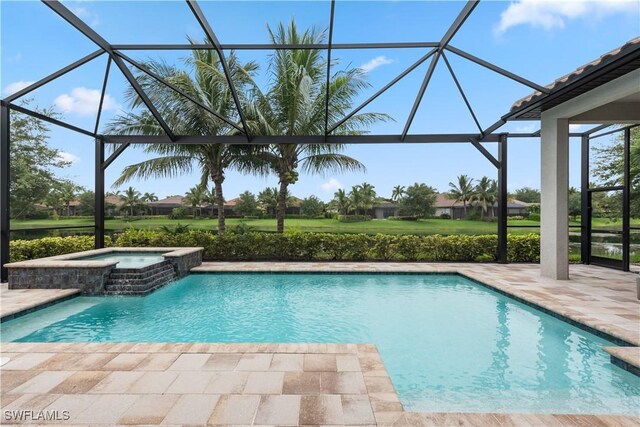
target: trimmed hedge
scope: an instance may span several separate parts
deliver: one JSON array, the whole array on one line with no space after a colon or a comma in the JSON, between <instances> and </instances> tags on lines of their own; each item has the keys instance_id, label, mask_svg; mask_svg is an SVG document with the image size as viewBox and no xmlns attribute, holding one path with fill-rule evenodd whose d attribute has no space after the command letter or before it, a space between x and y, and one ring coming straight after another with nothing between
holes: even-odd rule
<instances>
[{"instance_id":1,"label":"trimmed hedge","mask_svg":"<svg viewBox=\"0 0 640 427\"><path fill-rule=\"evenodd\" d=\"M95 241L93 236L71 236L67 237L47 237L39 239L27 240L14 240L10 241L10 262L14 262L59 255L75 252L94 249L94 243ZM111 246L112 242L110 236L105 236L105 247Z\"/></svg>"},{"instance_id":2,"label":"trimmed hedge","mask_svg":"<svg viewBox=\"0 0 640 427\"><path fill-rule=\"evenodd\" d=\"M443 235L420 236L411 235L303 233L288 233L282 234L251 232L243 234L227 234L222 237L207 231L193 230L181 233L170 233L165 231L128 229L117 236L114 246L139 247L175 247L204 246L204 258L208 260L300 260L408 261L465 262L495 262L497 258L497 235ZM67 237L52 237L33 240L16 240L10 242L11 262L93 249L93 236L71 236ZM538 234L508 235L508 261L513 262L539 262L540 239ZM105 236L105 246L112 246L112 240Z\"/></svg>"},{"instance_id":3,"label":"trimmed hedge","mask_svg":"<svg viewBox=\"0 0 640 427\"><path fill-rule=\"evenodd\" d=\"M136 247L153 246L204 246L204 258L208 260L309 260L410 261L489 262L497 260L497 235L456 235L444 236L386 235L311 233L288 233L282 234L251 232L244 234L229 234L221 236L205 231L191 231L179 234L169 234L156 231L128 229L117 237L115 245ZM540 238L538 234L508 235L508 260L512 262L539 262Z\"/></svg>"}]
</instances>

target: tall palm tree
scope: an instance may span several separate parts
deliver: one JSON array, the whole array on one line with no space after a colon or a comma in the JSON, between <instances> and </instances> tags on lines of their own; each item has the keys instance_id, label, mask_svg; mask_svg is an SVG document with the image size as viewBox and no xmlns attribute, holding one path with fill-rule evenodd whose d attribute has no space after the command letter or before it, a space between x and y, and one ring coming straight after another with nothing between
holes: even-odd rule
<instances>
[{"instance_id":1,"label":"tall palm tree","mask_svg":"<svg viewBox=\"0 0 640 427\"><path fill-rule=\"evenodd\" d=\"M327 98L326 63L321 50L310 49L306 50L277 50L269 59L269 68L271 75L268 92L263 93L257 84L252 87L250 102L245 108L249 127L254 134L265 135L322 135L325 131L325 102ZM286 207L286 195L289 186L298 180L298 170L313 174L331 172L360 171L366 168L355 159L340 153L345 147L341 144L294 144L274 144L263 148L262 159L265 173L272 172L279 178L279 191L277 215L277 232L283 232ZM330 77L328 90L329 96L328 122L329 126L346 116L352 108L354 100L361 91L369 86L362 70L356 68L337 72ZM281 24L274 31L269 27L270 41L275 44L309 44L324 43L325 32L312 28L300 33L293 19L287 27ZM391 117L379 113L360 113L353 116L336 130L333 134L362 134L372 124Z\"/></svg>"},{"instance_id":2,"label":"tall palm tree","mask_svg":"<svg viewBox=\"0 0 640 427\"><path fill-rule=\"evenodd\" d=\"M397 185L393 188L391 197L392 201L396 202L400 200L400 199L405 193L405 186Z\"/></svg>"},{"instance_id":3,"label":"tall palm tree","mask_svg":"<svg viewBox=\"0 0 640 427\"><path fill-rule=\"evenodd\" d=\"M201 183L206 185L209 180L213 181L218 209L218 233L223 234L225 230L224 200L222 187L227 169L234 169L244 172L251 172L254 167L251 148L217 144L199 145L177 144L151 144L145 146L144 151L157 157L125 167L114 185L119 185L134 178L142 179L172 177L198 169L201 173ZM187 70L183 70L162 61L148 60L143 65L201 103L222 116L233 120L238 114L217 53L212 50L193 50L190 57L184 60ZM227 135L237 133L236 129L143 72L138 72L136 78L173 132L179 135ZM141 113L133 112L116 116L107 126L106 133L124 135L134 134L143 135L163 135L164 131L146 110ZM231 75L240 96L244 93L258 67L255 62L241 63L232 51L227 58ZM142 102L135 91L130 89L124 94L132 109L140 107Z\"/></svg>"},{"instance_id":4,"label":"tall palm tree","mask_svg":"<svg viewBox=\"0 0 640 427\"><path fill-rule=\"evenodd\" d=\"M450 189L449 193L449 197L454 199L463 203L465 219L467 215L467 202L471 200L475 190L473 183L473 179L466 175L461 175L457 177L458 182L457 185L452 182L449 183Z\"/></svg>"},{"instance_id":5,"label":"tall palm tree","mask_svg":"<svg viewBox=\"0 0 640 427\"><path fill-rule=\"evenodd\" d=\"M480 203L481 207L481 220L484 219L484 216L487 212L489 206L493 206L497 199L497 182L488 178L489 177L483 176L479 181L475 188L472 200Z\"/></svg>"},{"instance_id":6,"label":"tall palm tree","mask_svg":"<svg viewBox=\"0 0 640 427\"><path fill-rule=\"evenodd\" d=\"M185 194L184 201L192 206L192 211L193 217L200 216L200 207L204 200L206 189L207 188L201 185L196 185L188 190Z\"/></svg>"},{"instance_id":7,"label":"tall palm tree","mask_svg":"<svg viewBox=\"0 0 640 427\"><path fill-rule=\"evenodd\" d=\"M350 208L351 208L352 204L351 200L344 189L340 189L334 193L334 198L332 203L340 214L347 215Z\"/></svg>"},{"instance_id":8,"label":"tall palm tree","mask_svg":"<svg viewBox=\"0 0 640 427\"><path fill-rule=\"evenodd\" d=\"M123 207L128 207L130 212L130 216L133 217L134 215L134 209L140 205L142 201L141 197L141 193L133 188L134 187L129 186L125 191L122 197Z\"/></svg>"}]
</instances>

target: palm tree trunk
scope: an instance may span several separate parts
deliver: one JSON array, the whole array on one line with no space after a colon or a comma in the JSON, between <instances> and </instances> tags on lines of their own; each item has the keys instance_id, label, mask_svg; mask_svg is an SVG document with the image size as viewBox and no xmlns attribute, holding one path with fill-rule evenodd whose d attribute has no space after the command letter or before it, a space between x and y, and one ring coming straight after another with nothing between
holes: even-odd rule
<instances>
[{"instance_id":1,"label":"palm tree trunk","mask_svg":"<svg viewBox=\"0 0 640 427\"><path fill-rule=\"evenodd\" d=\"M222 180L218 179L219 178L214 178L215 192L215 198L218 211L217 210L218 226L218 234L222 236L225 232L225 225L224 202L222 186Z\"/></svg>"},{"instance_id":2,"label":"palm tree trunk","mask_svg":"<svg viewBox=\"0 0 640 427\"><path fill-rule=\"evenodd\" d=\"M280 181L280 188L278 196L278 206L276 215L277 219L277 233L284 233L284 223L286 212L286 199L288 184L285 179L281 178Z\"/></svg>"}]
</instances>

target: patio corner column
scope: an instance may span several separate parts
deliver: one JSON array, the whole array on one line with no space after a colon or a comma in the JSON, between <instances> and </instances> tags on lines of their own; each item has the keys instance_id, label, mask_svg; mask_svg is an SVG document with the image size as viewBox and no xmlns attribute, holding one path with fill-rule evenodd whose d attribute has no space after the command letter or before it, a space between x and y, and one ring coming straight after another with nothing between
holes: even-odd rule
<instances>
[{"instance_id":1,"label":"patio corner column","mask_svg":"<svg viewBox=\"0 0 640 427\"><path fill-rule=\"evenodd\" d=\"M9 189L10 179L10 111L7 105L1 104L0 135L0 282L6 282L8 278L8 271L5 266L9 261L10 223Z\"/></svg>"},{"instance_id":2,"label":"patio corner column","mask_svg":"<svg viewBox=\"0 0 640 427\"><path fill-rule=\"evenodd\" d=\"M95 199L94 220L95 249L99 249L104 247L104 173L104 156L105 152L103 138L96 138L95 143L95 188L94 195Z\"/></svg>"},{"instance_id":3,"label":"patio corner column","mask_svg":"<svg viewBox=\"0 0 640 427\"><path fill-rule=\"evenodd\" d=\"M569 152L569 120L565 118L559 118L543 111L541 123L541 241L540 267L542 276L558 280L567 280L569 276L568 250L569 246L568 222Z\"/></svg>"}]
</instances>

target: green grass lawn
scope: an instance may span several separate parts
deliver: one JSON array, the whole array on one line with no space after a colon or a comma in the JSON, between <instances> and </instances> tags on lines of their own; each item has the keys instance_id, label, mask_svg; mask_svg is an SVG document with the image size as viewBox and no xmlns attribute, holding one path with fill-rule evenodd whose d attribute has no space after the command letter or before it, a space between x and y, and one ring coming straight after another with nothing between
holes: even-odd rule
<instances>
[{"instance_id":1,"label":"green grass lawn","mask_svg":"<svg viewBox=\"0 0 640 427\"><path fill-rule=\"evenodd\" d=\"M462 220L428 219L416 221L377 220L349 223L344 223L331 219L286 219L285 224L285 229L293 229L305 232L388 234L414 234L418 235L441 234L445 235L458 234L490 234L497 233L497 224L493 222ZM163 226L174 227L179 224L184 225L189 225L191 229L215 230L217 223L217 219L199 219L187 218L179 220L174 220L162 217L127 220L118 218L105 221L107 230L116 231L122 230L130 227L142 229L156 229ZM58 220L47 219L19 221L14 219L11 223L12 229L65 226L84 226L93 224L93 218L62 218ZM227 220L227 226L232 227L243 222L256 231L276 232L276 219L242 219L232 218ZM608 220L599 219L594 221L594 225L606 229L615 229L620 227L620 222L612 222ZM508 232L516 234L539 233L539 228L510 228ZM509 225L523 226L527 225L538 226L539 222L524 220L509 221ZM640 220L636 219L632 223L640 225ZM579 225L579 222L571 222L571 225Z\"/></svg>"}]
</instances>

